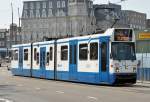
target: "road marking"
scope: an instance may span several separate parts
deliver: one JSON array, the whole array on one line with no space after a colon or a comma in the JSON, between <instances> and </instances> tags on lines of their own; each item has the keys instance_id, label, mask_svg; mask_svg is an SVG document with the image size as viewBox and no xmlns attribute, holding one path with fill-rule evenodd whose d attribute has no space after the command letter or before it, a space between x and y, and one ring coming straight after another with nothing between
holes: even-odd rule
<instances>
[{"instance_id":1,"label":"road marking","mask_svg":"<svg viewBox=\"0 0 150 102\"><path fill-rule=\"evenodd\" d=\"M0 101L9 102L13 102L13 101L6 99L0 98Z\"/></svg>"},{"instance_id":2,"label":"road marking","mask_svg":"<svg viewBox=\"0 0 150 102\"><path fill-rule=\"evenodd\" d=\"M88 96L88 99L97 100L98 100L96 97Z\"/></svg>"},{"instance_id":3,"label":"road marking","mask_svg":"<svg viewBox=\"0 0 150 102\"><path fill-rule=\"evenodd\" d=\"M40 90L42 88L37 88L39 87L35 88L36 90Z\"/></svg>"},{"instance_id":4,"label":"road marking","mask_svg":"<svg viewBox=\"0 0 150 102\"><path fill-rule=\"evenodd\" d=\"M62 91L56 91L56 93L63 94L65 93Z\"/></svg>"}]
</instances>

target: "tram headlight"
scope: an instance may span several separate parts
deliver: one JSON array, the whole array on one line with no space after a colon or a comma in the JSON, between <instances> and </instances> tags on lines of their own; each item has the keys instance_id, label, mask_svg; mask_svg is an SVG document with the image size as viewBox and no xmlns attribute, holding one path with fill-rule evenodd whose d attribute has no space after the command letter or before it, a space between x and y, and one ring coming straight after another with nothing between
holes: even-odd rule
<instances>
[{"instance_id":1,"label":"tram headlight","mask_svg":"<svg viewBox=\"0 0 150 102\"><path fill-rule=\"evenodd\" d=\"M117 66L116 68L116 72L119 72L119 68Z\"/></svg>"}]
</instances>

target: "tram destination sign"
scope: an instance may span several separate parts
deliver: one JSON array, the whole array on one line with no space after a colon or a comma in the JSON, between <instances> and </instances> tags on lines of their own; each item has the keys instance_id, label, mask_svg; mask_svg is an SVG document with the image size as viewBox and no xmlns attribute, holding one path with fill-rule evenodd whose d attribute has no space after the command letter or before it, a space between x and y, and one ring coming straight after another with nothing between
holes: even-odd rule
<instances>
[{"instance_id":1,"label":"tram destination sign","mask_svg":"<svg viewBox=\"0 0 150 102\"><path fill-rule=\"evenodd\" d=\"M139 40L145 40L150 39L150 32L148 33L144 32L146 33L139 33L139 37L138 35Z\"/></svg>"}]
</instances>

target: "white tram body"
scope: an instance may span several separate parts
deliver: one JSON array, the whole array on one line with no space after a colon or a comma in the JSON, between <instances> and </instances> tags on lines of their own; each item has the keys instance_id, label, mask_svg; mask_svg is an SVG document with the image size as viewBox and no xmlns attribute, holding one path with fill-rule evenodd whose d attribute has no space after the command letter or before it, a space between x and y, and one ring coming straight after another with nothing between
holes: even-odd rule
<instances>
[{"instance_id":1,"label":"white tram body","mask_svg":"<svg viewBox=\"0 0 150 102\"><path fill-rule=\"evenodd\" d=\"M135 50L135 38L133 30L129 28L124 29L120 29L110 28L105 33L101 34L97 34L68 38L60 39L56 39L49 41L39 42L28 44L14 45L12 48L13 52L12 67L12 71L13 75L27 76L41 78L57 80L63 80L68 81L79 82L99 84L111 84L109 85L118 84L130 83L132 84L136 82L137 64ZM22 56L22 61L20 60ZM28 56L28 58L25 57ZM15 58L18 57L18 59Z\"/></svg>"}]
</instances>

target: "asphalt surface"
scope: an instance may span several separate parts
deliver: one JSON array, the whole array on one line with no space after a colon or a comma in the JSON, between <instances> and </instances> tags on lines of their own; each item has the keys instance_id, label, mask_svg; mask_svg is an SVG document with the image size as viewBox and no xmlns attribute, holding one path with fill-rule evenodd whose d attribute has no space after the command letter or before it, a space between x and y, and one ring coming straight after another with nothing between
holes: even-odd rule
<instances>
[{"instance_id":1,"label":"asphalt surface","mask_svg":"<svg viewBox=\"0 0 150 102\"><path fill-rule=\"evenodd\" d=\"M138 83L132 86L108 86L92 85L75 83L59 81L55 81L49 80L30 78L24 77L12 76L11 72L7 71L5 67L0 67L0 102L143 102L150 102L150 84L149 82L145 83L138 82Z\"/></svg>"}]
</instances>

